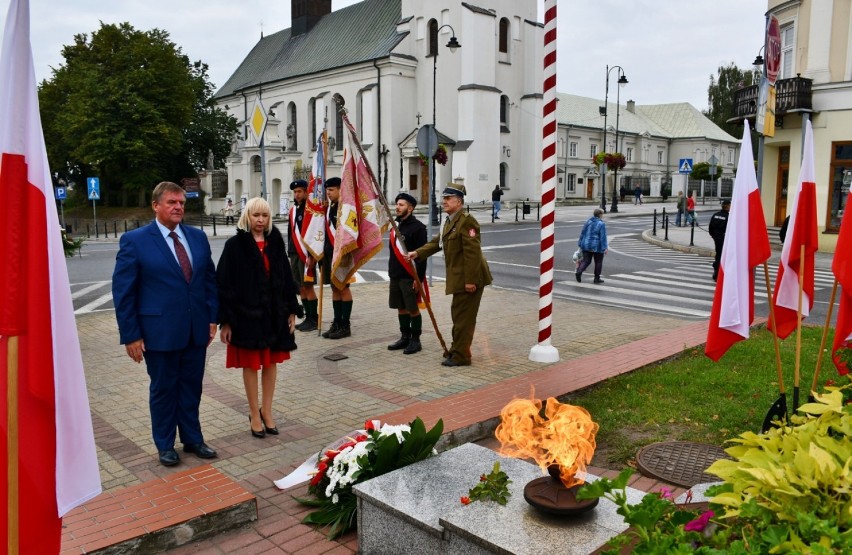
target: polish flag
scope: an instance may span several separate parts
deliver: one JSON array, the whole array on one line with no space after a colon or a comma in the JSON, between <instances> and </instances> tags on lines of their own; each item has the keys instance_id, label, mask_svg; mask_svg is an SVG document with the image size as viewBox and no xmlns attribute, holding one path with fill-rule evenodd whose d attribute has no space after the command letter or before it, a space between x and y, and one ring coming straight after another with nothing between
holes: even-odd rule
<instances>
[{"instance_id":1,"label":"polish flag","mask_svg":"<svg viewBox=\"0 0 852 555\"><path fill-rule=\"evenodd\" d=\"M813 133L811 122L807 121L804 148L799 182L793 201L788 230L782 251L773 297L777 333L780 338L785 338L796 329L798 321L800 262L803 261L802 319L807 317L814 302L814 264L818 243ZM802 260L802 247L804 247L804 257Z\"/></svg>"},{"instance_id":2,"label":"polish flag","mask_svg":"<svg viewBox=\"0 0 852 555\"><path fill-rule=\"evenodd\" d=\"M852 348L849 342L852 337L852 191L847 197L834 257L832 264L832 269L836 279L840 285L841 292L832 350L833 361L838 371L842 376L850 372L849 366L838 358L838 351L842 348Z\"/></svg>"},{"instance_id":3,"label":"polish flag","mask_svg":"<svg viewBox=\"0 0 852 555\"><path fill-rule=\"evenodd\" d=\"M767 231L757 183L753 159L749 125L747 120L744 125L744 131L736 177L711 313L705 350L705 355L717 362L733 344L749 337L749 328L754 319L754 268L768 259L771 253Z\"/></svg>"},{"instance_id":4,"label":"polish flag","mask_svg":"<svg viewBox=\"0 0 852 555\"><path fill-rule=\"evenodd\" d=\"M40 120L35 76L29 34L29 0L11 0L7 16L0 61L0 188L4 199L0 206L0 260L4 261L0 281L0 398L2 408L0 457L7 471L3 472L0 505L1 545L6 546L10 533L17 533L20 553L59 553L61 538L61 516L102 492L92 424L59 223ZM18 478L14 483L8 480L11 456L18 459ZM7 400L9 378L17 375L17 391ZM17 531L9 529L10 516L19 518ZM18 491L17 500L12 496L12 515L8 492ZM10 409L12 426L10 430L7 420ZM11 440L17 431L17 447Z\"/></svg>"}]
</instances>

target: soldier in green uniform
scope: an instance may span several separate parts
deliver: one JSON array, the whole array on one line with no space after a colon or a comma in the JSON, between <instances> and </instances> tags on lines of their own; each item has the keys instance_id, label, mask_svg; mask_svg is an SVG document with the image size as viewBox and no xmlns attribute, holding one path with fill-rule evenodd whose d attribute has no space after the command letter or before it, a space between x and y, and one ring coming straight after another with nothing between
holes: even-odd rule
<instances>
[{"instance_id":1,"label":"soldier in green uniform","mask_svg":"<svg viewBox=\"0 0 852 555\"><path fill-rule=\"evenodd\" d=\"M452 294L451 316L453 321L452 336L452 344L449 350L449 356L442 362L444 366L466 366L471 364L471 346L474 334L477 316L484 287L492 283L492 277L488 266L482 254L479 224L474 217L464 213L464 196L466 192L463 185L451 184L442 192L442 206L447 215L438 235L425 245L409 253L409 259L426 258L443 249L446 267L446 294Z\"/></svg>"}]
</instances>

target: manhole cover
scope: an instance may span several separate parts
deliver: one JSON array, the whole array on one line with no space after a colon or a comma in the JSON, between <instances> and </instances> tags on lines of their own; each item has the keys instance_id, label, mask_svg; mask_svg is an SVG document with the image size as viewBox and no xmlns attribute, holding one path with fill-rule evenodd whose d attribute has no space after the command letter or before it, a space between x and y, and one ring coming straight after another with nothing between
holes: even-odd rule
<instances>
[{"instance_id":1,"label":"manhole cover","mask_svg":"<svg viewBox=\"0 0 852 555\"><path fill-rule=\"evenodd\" d=\"M696 484L719 481L718 477L705 473L706 469L718 459L729 458L722 448L714 445L680 441L653 443L639 450L636 460L639 470L644 474L683 487L691 487Z\"/></svg>"},{"instance_id":2,"label":"manhole cover","mask_svg":"<svg viewBox=\"0 0 852 555\"><path fill-rule=\"evenodd\" d=\"M325 355L323 358L330 361L338 361L343 360L348 358L348 356L338 353L330 353L332 354Z\"/></svg>"}]
</instances>

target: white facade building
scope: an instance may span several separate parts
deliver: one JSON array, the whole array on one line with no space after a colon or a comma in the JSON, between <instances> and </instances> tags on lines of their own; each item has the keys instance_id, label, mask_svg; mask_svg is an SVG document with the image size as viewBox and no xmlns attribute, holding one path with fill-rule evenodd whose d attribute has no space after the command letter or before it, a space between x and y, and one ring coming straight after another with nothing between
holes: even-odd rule
<instances>
[{"instance_id":1,"label":"white facade building","mask_svg":"<svg viewBox=\"0 0 852 555\"><path fill-rule=\"evenodd\" d=\"M342 124L332 98L335 93L342 95L370 163L387 197L402 189L409 190L422 204L428 201L428 167L422 164L416 148L417 129L435 119L440 142L446 146L449 160L445 166L436 165L436 187L439 193L447 182L463 183L468 190L467 203L490 201L490 192L497 183L506 189L506 199L540 197L542 26L536 22L536 0L490 0L486 8L459 1L431 3L408 0L367 0L332 13L330 0L292 0L293 27L262 38L215 96L216 103L242 123L242 131L235 139L228 162L228 195L236 199L260 195L262 174L274 213L285 211L291 182L312 163L317 136L325 126L336 144L327 175L340 175L344 146ZM248 130L248 116L258 98L270 117L263 141L265 168L261 167L261 148ZM453 53L446 45L454 35L462 46Z\"/></svg>"}]
</instances>

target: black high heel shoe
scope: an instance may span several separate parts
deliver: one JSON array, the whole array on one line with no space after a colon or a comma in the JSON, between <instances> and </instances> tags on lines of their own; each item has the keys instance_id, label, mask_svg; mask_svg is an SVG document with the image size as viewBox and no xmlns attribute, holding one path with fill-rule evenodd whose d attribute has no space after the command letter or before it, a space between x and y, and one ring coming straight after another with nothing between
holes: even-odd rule
<instances>
[{"instance_id":1,"label":"black high heel shoe","mask_svg":"<svg viewBox=\"0 0 852 555\"><path fill-rule=\"evenodd\" d=\"M264 427L265 433L272 435L279 435L279 431L278 431L277 427L270 427L266 426L265 420L263 417L262 412L260 412L261 419Z\"/></svg>"},{"instance_id":2,"label":"black high heel shoe","mask_svg":"<svg viewBox=\"0 0 852 555\"><path fill-rule=\"evenodd\" d=\"M266 436L266 432L263 429L259 431L255 431L251 426L251 416L249 415L250 426L251 434L254 437L259 438L263 438ZM262 416L261 419L262 421Z\"/></svg>"}]
</instances>

